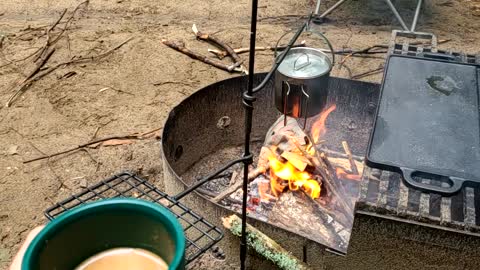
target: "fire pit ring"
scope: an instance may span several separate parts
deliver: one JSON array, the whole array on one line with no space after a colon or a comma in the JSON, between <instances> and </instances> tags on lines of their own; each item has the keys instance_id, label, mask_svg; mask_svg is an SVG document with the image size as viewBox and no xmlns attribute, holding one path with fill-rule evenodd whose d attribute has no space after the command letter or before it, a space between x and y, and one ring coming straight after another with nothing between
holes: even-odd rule
<instances>
[{"instance_id":1,"label":"fire pit ring","mask_svg":"<svg viewBox=\"0 0 480 270\"><path fill-rule=\"evenodd\" d=\"M206 86L183 101L171 111L164 127L162 141L162 149L165 187L168 194L178 194L197 180L215 170L232 159L219 157L217 163L203 166L201 160L207 156L214 155L220 149L241 146L244 140L244 110L241 97L247 86L247 77L235 77ZM331 144L340 147L343 140L349 141L353 154L364 156L366 149L378 98L378 85L336 78L331 78L329 85L329 102L337 105L337 112L333 117L328 139ZM256 219L248 219L251 224L271 237L280 244L285 246L294 255L300 258L309 258L308 263L315 264L314 260L322 260L320 256L308 255L308 253L317 254L326 248L296 233L282 229ZM266 132L280 115L274 106L274 89L272 80L267 85L264 90L258 93L253 116L252 141L263 142ZM216 225L221 226L221 217L230 215L234 212L219 204L214 203L200 193L196 192L182 199L185 204L192 207ZM230 262L238 263L239 250L238 239L227 233L220 244ZM254 269L264 269L268 266L265 261L254 256L249 256L249 265ZM261 82L266 74L256 74L254 85ZM197 170L194 177L184 177L193 169Z\"/></svg>"}]
</instances>

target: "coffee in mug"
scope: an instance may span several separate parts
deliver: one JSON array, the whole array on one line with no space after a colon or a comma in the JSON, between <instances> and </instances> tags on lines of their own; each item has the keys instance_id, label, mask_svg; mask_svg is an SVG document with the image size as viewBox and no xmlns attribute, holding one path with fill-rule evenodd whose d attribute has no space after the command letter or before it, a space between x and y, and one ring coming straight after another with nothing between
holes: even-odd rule
<instances>
[{"instance_id":1,"label":"coffee in mug","mask_svg":"<svg viewBox=\"0 0 480 270\"><path fill-rule=\"evenodd\" d=\"M168 266L162 258L152 252L138 248L112 248L99 253L89 258L74 269L77 270L113 270L111 269L120 270L167 270Z\"/></svg>"}]
</instances>

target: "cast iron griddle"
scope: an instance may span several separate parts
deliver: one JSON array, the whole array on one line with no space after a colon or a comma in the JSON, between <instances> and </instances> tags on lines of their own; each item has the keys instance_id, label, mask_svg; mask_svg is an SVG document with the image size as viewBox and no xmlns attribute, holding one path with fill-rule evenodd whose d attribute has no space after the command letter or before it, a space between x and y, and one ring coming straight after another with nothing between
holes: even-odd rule
<instances>
[{"instance_id":1,"label":"cast iron griddle","mask_svg":"<svg viewBox=\"0 0 480 270\"><path fill-rule=\"evenodd\" d=\"M367 155L367 160L370 166L401 171L407 184L420 189L445 194L452 194L460 190L466 182L480 183L480 132L479 101L479 81L480 71L478 66L422 57L391 55L388 60L381 91L380 101ZM432 182L428 184L412 179L422 175L429 175L436 179L449 178L448 188Z\"/></svg>"}]
</instances>

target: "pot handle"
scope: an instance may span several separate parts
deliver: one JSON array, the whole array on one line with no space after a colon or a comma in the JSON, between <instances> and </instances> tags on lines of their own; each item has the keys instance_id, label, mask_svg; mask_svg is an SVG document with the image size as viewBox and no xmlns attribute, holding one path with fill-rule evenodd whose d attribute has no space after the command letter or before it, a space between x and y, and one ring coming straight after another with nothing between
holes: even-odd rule
<instances>
[{"instance_id":1,"label":"pot handle","mask_svg":"<svg viewBox=\"0 0 480 270\"><path fill-rule=\"evenodd\" d=\"M324 34L319 31L315 30L310 27L310 23L309 23L306 28L305 32L308 32L316 34L322 38L327 46L331 55L331 56L332 63L330 71L332 69L335 64L335 51L329 40L328 40ZM326 50L325 52L327 52Z\"/></svg>"},{"instance_id":2,"label":"pot handle","mask_svg":"<svg viewBox=\"0 0 480 270\"><path fill-rule=\"evenodd\" d=\"M319 31L314 30L310 28L310 21L306 28L305 32L308 32L316 34L322 38L327 46L328 46L328 50L322 50L325 52L330 52L331 56L331 60L332 64L330 70L332 69L335 64L335 52L330 42L326 37L324 34ZM274 48L274 57L277 58L278 54L277 49L281 40L287 35L292 32L297 31L296 29L292 29L292 30L285 32L277 41Z\"/></svg>"},{"instance_id":3,"label":"pot handle","mask_svg":"<svg viewBox=\"0 0 480 270\"><path fill-rule=\"evenodd\" d=\"M448 177L452 184L448 187L440 187L427 184L418 182L412 179L412 175L420 171L414 170L409 168L401 167L401 172L402 170L403 177L407 184L411 186L426 192L433 192L441 194L447 196L453 195L458 192L462 189L463 185L466 180L458 177Z\"/></svg>"},{"instance_id":4,"label":"pot handle","mask_svg":"<svg viewBox=\"0 0 480 270\"><path fill-rule=\"evenodd\" d=\"M309 55L305 53L301 53L303 54L301 55L294 61L294 65L293 66L294 70L299 70L311 64L310 63ZM297 64L298 60L304 55L306 56L306 62L303 63L297 66Z\"/></svg>"}]
</instances>

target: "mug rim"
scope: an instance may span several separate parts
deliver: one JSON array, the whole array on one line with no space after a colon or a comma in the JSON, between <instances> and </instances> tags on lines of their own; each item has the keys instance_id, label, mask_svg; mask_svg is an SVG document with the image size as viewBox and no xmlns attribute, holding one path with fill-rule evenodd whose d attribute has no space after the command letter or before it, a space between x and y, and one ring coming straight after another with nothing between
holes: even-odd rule
<instances>
[{"instance_id":1,"label":"mug rim","mask_svg":"<svg viewBox=\"0 0 480 270\"><path fill-rule=\"evenodd\" d=\"M24 270L30 270L32 259L36 253L38 253L44 242L47 238L53 235L56 230L80 218L93 213L100 208L102 209L114 206L129 207L135 206L141 209L135 209L147 214L166 217L166 220L169 226L165 226L167 230L172 236L175 242L175 254L172 262L168 264L168 269L176 269L181 266L184 259L185 251L185 238L183 228L173 214L163 206L158 204L140 199L130 198L113 198L111 199L104 199L79 206L65 212L57 217L46 225L36 236L29 245L22 260L21 269Z\"/></svg>"}]
</instances>

